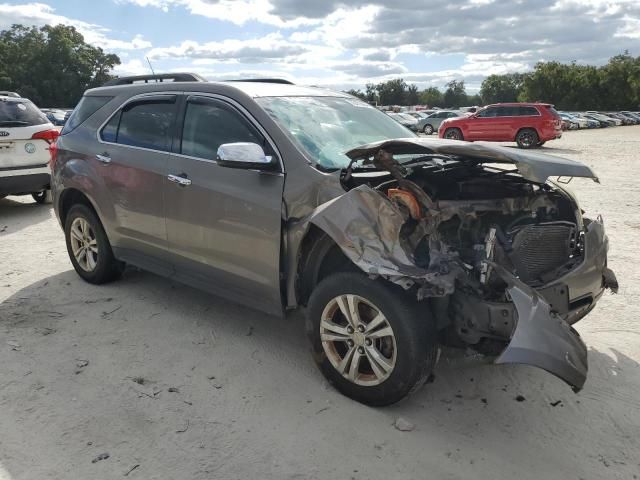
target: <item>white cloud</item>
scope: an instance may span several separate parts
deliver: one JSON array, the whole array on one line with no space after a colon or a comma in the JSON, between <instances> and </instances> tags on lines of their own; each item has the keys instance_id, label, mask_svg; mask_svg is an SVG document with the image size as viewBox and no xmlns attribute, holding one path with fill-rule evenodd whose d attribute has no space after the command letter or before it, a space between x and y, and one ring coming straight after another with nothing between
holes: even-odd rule
<instances>
[{"instance_id":1,"label":"white cloud","mask_svg":"<svg viewBox=\"0 0 640 480\"><path fill-rule=\"evenodd\" d=\"M130 50L150 48L152 44L139 35L130 40L120 40L111 38L109 29L93 24L56 14L54 8L46 4L40 3L27 3L14 5L0 2L0 29L8 28L13 24L34 25L38 26L49 25L58 25L62 24L74 26L84 37L87 42L93 45L98 46L106 50Z\"/></svg>"}]
</instances>

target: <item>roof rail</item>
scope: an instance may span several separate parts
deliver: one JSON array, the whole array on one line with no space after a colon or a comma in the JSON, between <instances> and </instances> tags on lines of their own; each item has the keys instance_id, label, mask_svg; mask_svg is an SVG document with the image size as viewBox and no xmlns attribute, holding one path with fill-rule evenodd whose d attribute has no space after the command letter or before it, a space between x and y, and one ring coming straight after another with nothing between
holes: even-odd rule
<instances>
[{"instance_id":1,"label":"roof rail","mask_svg":"<svg viewBox=\"0 0 640 480\"><path fill-rule=\"evenodd\" d=\"M268 83L283 84L294 85L294 83L288 80L279 78L249 78L247 79L239 79L227 80L234 82L247 82Z\"/></svg>"},{"instance_id":2,"label":"roof rail","mask_svg":"<svg viewBox=\"0 0 640 480\"><path fill-rule=\"evenodd\" d=\"M206 82L207 80L198 74L192 73L176 72L178 73L171 73L148 75L143 75L119 77L108 81L102 85L107 86L127 85L137 83L151 83L174 82Z\"/></svg>"}]
</instances>

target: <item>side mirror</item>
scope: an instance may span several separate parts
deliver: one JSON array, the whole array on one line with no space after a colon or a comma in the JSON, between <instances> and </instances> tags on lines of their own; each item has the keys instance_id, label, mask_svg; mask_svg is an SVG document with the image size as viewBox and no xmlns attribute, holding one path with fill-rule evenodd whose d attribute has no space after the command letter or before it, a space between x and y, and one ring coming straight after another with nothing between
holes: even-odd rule
<instances>
[{"instance_id":1,"label":"side mirror","mask_svg":"<svg viewBox=\"0 0 640 480\"><path fill-rule=\"evenodd\" d=\"M271 156L267 156L261 146L255 143L243 142L221 144L217 151L217 162L219 165L231 168L250 169L272 169L276 164L275 159Z\"/></svg>"}]
</instances>

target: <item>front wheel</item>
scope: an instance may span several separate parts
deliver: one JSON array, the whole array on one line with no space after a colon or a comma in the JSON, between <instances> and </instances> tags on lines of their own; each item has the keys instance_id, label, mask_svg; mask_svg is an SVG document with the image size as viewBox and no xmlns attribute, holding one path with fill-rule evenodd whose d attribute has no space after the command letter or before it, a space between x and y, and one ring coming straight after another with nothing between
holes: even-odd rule
<instances>
[{"instance_id":1,"label":"front wheel","mask_svg":"<svg viewBox=\"0 0 640 480\"><path fill-rule=\"evenodd\" d=\"M463 136L461 131L457 128L447 128L444 134L444 138L454 140L463 140Z\"/></svg>"},{"instance_id":2,"label":"front wheel","mask_svg":"<svg viewBox=\"0 0 640 480\"><path fill-rule=\"evenodd\" d=\"M50 203L51 201L51 195L50 190L42 190L44 191L32 193L32 197L36 203L41 204Z\"/></svg>"},{"instance_id":3,"label":"front wheel","mask_svg":"<svg viewBox=\"0 0 640 480\"><path fill-rule=\"evenodd\" d=\"M426 124L423 130L425 134L430 135L432 135L434 131L434 127L432 125L428 124Z\"/></svg>"},{"instance_id":4,"label":"front wheel","mask_svg":"<svg viewBox=\"0 0 640 480\"><path fill-rule=\"evenodd\" d=\"M541 147L547 142L543 141L541 141L537 143L537 147Z\"/></svg>"},{"instance_id":5,"label":"front wheel","mask_svg":"<svg viewBox=\"0 0 640 480\"><path fill-rule=\"evenodd\" d=\"M423 385L434 367L437 353L437 338L433 321L426 304L420 305L404 291L380 280L373 281L362 273L335 273L325 279L314 289L309 302L307 316L307 332L312 345L314 359L327 380L344 395L367 405L382 406L395 403Z\"/></svg>"},{"instance_id":6,"label":"front wheel","mask_svg":"<svg viewBox=\"0 0 640 480\"><path fill-rule=\"evenodd\" d=\"M526 128L519 131L516 136L516 142L519 148L528 149L536 147L540 141L537 133L534 129Z\"/></svg>"}]
</instances>

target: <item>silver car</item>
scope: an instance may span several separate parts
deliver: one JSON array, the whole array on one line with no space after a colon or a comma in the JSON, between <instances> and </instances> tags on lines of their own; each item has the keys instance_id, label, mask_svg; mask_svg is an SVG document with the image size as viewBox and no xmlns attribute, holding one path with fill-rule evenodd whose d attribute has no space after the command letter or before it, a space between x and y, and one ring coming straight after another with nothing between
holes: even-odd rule
<instances>
[{"instance_id":1,"label":"silver car","mask_svg":"<svg viewBox=\"0 0 640 480\"><path fill-rule=\"evenodd\" d=\"M107 86L87 91L65 126L52 152L52 185L55 210L64 231L70 260L80 278L97 285L119 278L126 263L201 288L270 314L282 315L298 308L306 308L306 326L314 360L330 383L347 396L370 405L391 405L424 384L436 366L440 344L468 348L494 357L496 363L532 364L557 376L579 391L587 376L587 348L571 325L589 313L607 288L617 290L616 277L607 266L607 239L601 218L585 218L574 196L551 179L558 176L597 178L591 168L576 161L501 147L455 141L421 139L375 108L346 94L274 80L209 83L187 73L117 79Z\"/></svg>"},{"instance_id":2,"label":"silver car","mask_svg":"<svg viewBox=\"0 0 640 480\"><path fill-rule=\"evenodd\" d=\"M430 135L437 131L440 125L445 119L459 117L467 115L464 112L452 110L440 110L430 114L428 117L418 121L417 130L426 134Z\"/></svg>"}]
</instances>

